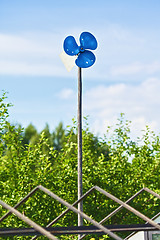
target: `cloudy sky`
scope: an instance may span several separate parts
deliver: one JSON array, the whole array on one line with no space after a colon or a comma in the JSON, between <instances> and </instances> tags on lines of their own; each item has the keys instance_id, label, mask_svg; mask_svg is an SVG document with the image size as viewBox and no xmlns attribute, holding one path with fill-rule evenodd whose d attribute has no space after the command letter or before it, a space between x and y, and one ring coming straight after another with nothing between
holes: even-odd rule
<instances>
[{"instance_id":1,"label":"cloudy sky","mask_svg":"<svg viewBox=\"0 0 160 240\"><path fill-rule=\"evenodd\" d=\"M80 0L82 1L62 0L57 1L51 0L0 0L0 91L4 90L8 92L8 99L14 105L10 111L10 121L21 124L25 127L30 123L34 124L40 132L48 122L51 130L55 128L61 120L66 125L72 124L72 118L76 117L77 111L77 67L75 66L71 72L67 72L59 56L62 51L63 41L67 35L73 35L79 42L79 35L84 31L88 31L97 37L98 47L94 52L96 56L96 62L92 67L83 70L83 116L89 116L90 128L97 134L104 134L108 125L114 125L121 112L125 113L127 119L132 121L132 125L133 131L137 133L147 125L159 134L160 130L160 32L159 23L160 25L160 0L136 0L132 1L124 0L115 0L111 1L105 0Z\"/></svg>"}]
</instances>

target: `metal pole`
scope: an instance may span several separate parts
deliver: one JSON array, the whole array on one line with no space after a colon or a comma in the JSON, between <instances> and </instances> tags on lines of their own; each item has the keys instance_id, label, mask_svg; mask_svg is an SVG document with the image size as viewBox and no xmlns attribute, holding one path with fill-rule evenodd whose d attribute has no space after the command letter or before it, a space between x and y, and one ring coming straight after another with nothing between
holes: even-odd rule
<instances>
[{"instance_id":1,"label":"metal pole","mask_svg":"<svg viewBox=\"0 0 160 240\"><path fill-rule=\"evenodd\" d=\"M78 148L78 199L80 199L83 194L82 181L82 70L79 66L78 69L78 112L77 116L78 126L78 136L77 140ZM82 226L83 224L83 219L78 213L78 226ZM78 202L78 210L82 212L83 212L83 202L82 200L79 204ZM79 238L80 240L80 236L79 234Z\"/></svg>"}]
</instances>

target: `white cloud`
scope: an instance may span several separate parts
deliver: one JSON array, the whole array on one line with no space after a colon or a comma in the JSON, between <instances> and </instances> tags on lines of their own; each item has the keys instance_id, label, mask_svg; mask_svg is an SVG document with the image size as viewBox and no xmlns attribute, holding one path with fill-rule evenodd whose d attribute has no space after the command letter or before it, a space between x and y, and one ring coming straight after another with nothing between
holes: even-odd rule
<instances>
[{"instance_id":1,"label":"white cloud","mask_svg":"<svg viewBox=\"0 0 160 240\"><path fill-rule=\"evenodd\" d=\"M130 120L134 123L132 123L134 133L140 133L140 130L144 129L147 124L155 131L160 131L160 122L159 124L160 115L159 111L160 105L160 80L156 78L150 78L142 83L134 85L128 84L117 84L109 86L102 85L91 89L87 91L84 95L84 112L91 117L94 131L102 134L107 125L114 125L120 113L125 113L128 120Z\"/></svg>"},{"instance_id":2,"label":"white cloud","mask_svg":"<svg viewBox=\"0 0 160 240\"><path fill-rule=\"evenodd\" d=\"M108 79L111 81L112 79L117 80L119 76L125 77L126 75L128 80L131 75L140 73L146 75L146 74L159 73L160 65L160 60L153 57L154 55L153 49L150 45L152 39L149 34L144 36L135 30L125 29L118 25L109 24L93 30L93 33L96 37L98 41L98 47L96 51L92 51L96 54L96 62L94 66L88 69L84 69L85 77L89 79L104 80ZM59 57L62 50L63 40L68 34L74 35L79 45L79 36L83 29L72 28L63 30L64 34L60 33L42 32L23 32L15 34L0 34L0 74L11 75L16 75L59 76L63 77L70 76L75 77L75 71L73 70L69 73L67 73L65 68ZM148 59L148 63L144 63Z\"/></svg>"},{"instance_id":3,"label":"white cloud","mask_svg":"<svg viewBox=\"0 0 160 240\"><path fill-rule=\"evenodd\" d=\"M35 75L44 76L54 76L58 75L57 73L62 71L62 67L49 63L48 64L44 62L40 63L32 63L28 61L0 61L0 74L15 75L28 75L37 76Z\"/></svg>"},{"instance_id":4,"label":"white cloud","mask_svg":"<svg viewBox=\"0 0 160 240\"><path fill-rule=\"evenodd\" d=\"M0 34L0 74L11 75L20 75L55 76L60 76L58 75L64 76L66 75L66 71L59 57L61 50L61 45L62 40L60 35L58 35L47 33L27 33L29 34L13 35L8 35Z\"/></svg>"},{"instance_id":5,"label":"white cloud","mask_svg":"<svg viewBox=\"0 0 160 240\"><path fill-rule=\"evenodd\" d=\"M157 41L158 37L154 36L154 34L146 31L145 30L140 32L135 29L125 29L118 25L111 24L107 26L103 26L103 29L98 29L96 34L99 43L99 47L96 53L97 60L96 65L96 71L95 76L100 78L104 78L110 81L114 78L114 81L127 81L135 79L142 79L153 76L150 74L155 74L158 78L160 75L160 59L158 53L160 51L159 42Z\"/></svg>"},{"instance_id":6,"label":"white cloud","mask_svg":"<svg viewBox=\"0 0 160 240\"><path fill-rule=\"evenodd\" d=\"M29 54L27 55L33 54L31 55L37 54L41 54L44 56L52 55L56 53L58 48L54 46L55 41L56 42L54 34L45 33L41 33L33 34L35 33L29 34L23 34L23 33L18 35L0 34L0 51L2 56L2 54L7 55L8 53L11 57L14 54L21 55L25 54L25 55ZM51 47L50 49L52 43L53 45L52 49ZM52 38L52 42L51 40Z\"/></svg>"},{"instance_id":7,"label":"white cloud","mask_svg":"<svg viewBox=\"0 0 160 240\"><path fill-rule=\"evenodd\" d=\"M58 95L60 99L65 99L63 100L71 99L75 97L75 93L74 93L73 89L67 88L63 89L59 92L59 94Z\"/></svg>"},{"instance_id":8,"label":"white cloud","mask_svg":"<svg viewBox=\"0 0 160 240\"><path fill-rule=\"evenodd\" d=\"M148 74L152 74L156 72L160 72L160 62L156 62L158 61L150 63L149 64L145 64L138 62L137 62L130 64L123 65L117 66L112 66L111 69L111 75L113 76L124 75L128 75L140 73L144 73L143 72Z\"/></svg>"}]
</instances>

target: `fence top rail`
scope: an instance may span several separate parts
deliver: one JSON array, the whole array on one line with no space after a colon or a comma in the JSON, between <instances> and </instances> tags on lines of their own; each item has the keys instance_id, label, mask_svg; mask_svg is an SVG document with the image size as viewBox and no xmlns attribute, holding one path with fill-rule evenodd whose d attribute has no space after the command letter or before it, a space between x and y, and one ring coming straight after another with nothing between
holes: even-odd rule
<instances>
[{"instance_id":1,"label":"fence top rail","mask_svg":"<svg viewBox=\"0 0 160 240\"><path fill-rule=\"evenodd\" d=\"M97 227L92 225L88 226L79 226L59 227L55 227L43 228L46 230L55 235L72 234L96 234L103 234L103 231ZM105 225L103 226L113 231L117 232L136 231L154 231L157 229L150 224L128 224L126 225ZM33 228L0 228L0 236L19 235L19 236L28 235L41 235L43 234L39 232Z\"/></svg>"}]
</instances>

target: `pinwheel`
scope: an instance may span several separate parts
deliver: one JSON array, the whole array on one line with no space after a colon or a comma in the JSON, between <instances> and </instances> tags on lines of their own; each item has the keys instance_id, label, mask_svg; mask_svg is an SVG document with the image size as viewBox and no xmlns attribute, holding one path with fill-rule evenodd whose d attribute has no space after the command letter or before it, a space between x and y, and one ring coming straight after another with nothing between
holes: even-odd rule
<instances>
[{"instance_id":1,"label":"pinwheel","mask_svg":"<svg viewBox=\"0 0 160 240\"><path fill-rule=\"evenodd\" d=\"M69 36L65 38L63 46L64 48L65 53L71 56L77 55L77 59L75 61L76 65L81 68L87 68L93 65L96 59L94 54L90 51L89 50L94 50L97 48L97 42L96 38L90 33L88 32L84 32L82 33L81 33L79 41L80 41L80 46L78 46L74 37L73 36ZM88 50L86 49L90 49Z\"/></svg>"}]
</instances>

